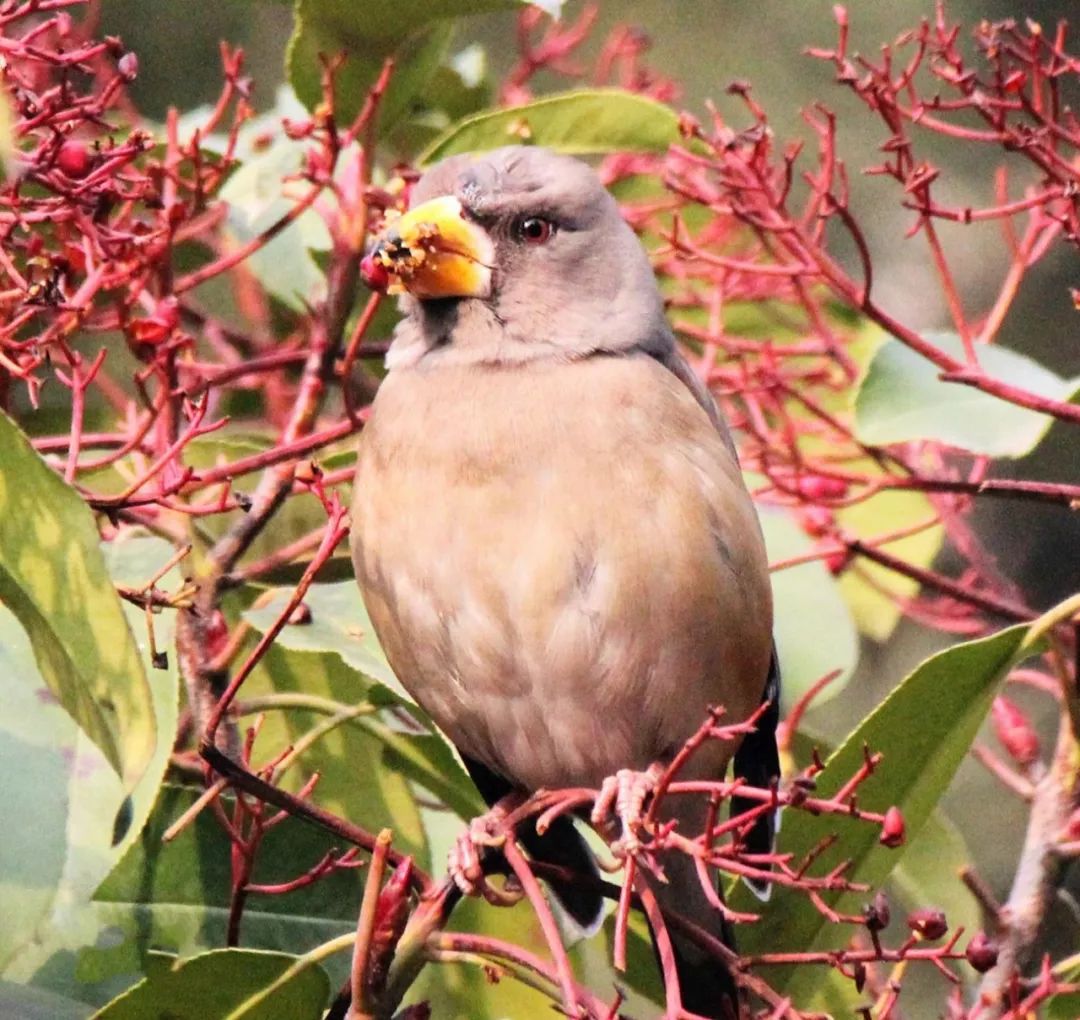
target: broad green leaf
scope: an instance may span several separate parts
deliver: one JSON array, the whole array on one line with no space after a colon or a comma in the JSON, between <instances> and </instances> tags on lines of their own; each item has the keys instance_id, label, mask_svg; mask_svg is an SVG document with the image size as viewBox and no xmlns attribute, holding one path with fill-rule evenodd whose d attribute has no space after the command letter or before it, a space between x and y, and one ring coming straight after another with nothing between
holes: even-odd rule
<instances>
[{"instance_id":1,"label":"broad green leaf","mask_svg":"<svg viewBox=\"0 0 1080 1020\"><path fill-rule=\"evenodd\" d=\"M84 951L80 971L88 979L100 980L111 972L140 970L150 948L164 948L184 956L224 945L231 886L231 844L225 831L211 811L204 811L170 843L163 842L163 834L194 801L200 790L170 784L165 786L141 839L128 852L95 894L100 916L124 937L109 946ZM250 948L301 954L354 928L363 890L364 873L353 869L338 870L309 886L279 895L250 893L241 925L242 943ZM331 849L346 850L335 837L301 820L287 819L267 833L257 856L253 880L261 884L287 883L314 865ZM232 798L223 801L231 813Z\"/></svg>"},{"instance_id":2,"label":"broad green leaf","mask_svg":"<svg viewBox=\"0 0 1080 1020\"><path fill-rule=\"evenodd\" d=\"M304 601L311 614L310 622L285 626L276 641L281 647L302 652L332 652L354 670L388 688L400 700L411 704L412 700L394 675L379 645L356 582L352 580L329 584L313 584L308 591ZM273 624L291 593L282 588L262 605L247 611L243 617L254 627L262 633ZM360 695L365 693L359 686L354 693Z\"/></svg>"},{"instance_id":3,"label":"broad green leaf","mask_svg":"<svg viewBox=\"0 0 1080 1020\"><path fill-rule=\"evenodd\" d=\"M241 949L224 949L209 952L185 961L157 954L158 963L144 980L94 1015L94 1020L145 1020L152 1017L186 1020L320 1020L331 990L327 976L318 966L310 966L277 987L270 998L259 1002L259 994L284 976L297 960L290 955Z\"/></svg>"},{"instance_id":4,"label":"broad green leaf","mask_svg":"<svg viewBox=\"0 0 1080 1020\"><path fill-rule=\"evenodd\" d=\"M335 77L336 115L340 124L347 124L358 113L385 60L393 55L396 67L380 107L380 123L384 128L393 125L407 110L413 98L423 91L447 54L456 18L468 15L518 9L523 0L397 0L391 3L357 5L353 0L295 0L295 28L286 53L288 78L300 99L311 109L321 100L319 54L331 58L344 53L347 59Z\"/></svg>"},{"instance_id":5,"label":"broad green leaf","mask_svg":"<svg viewBox=\"0 0 1080 1020\"><path fill-rule=\"evenodd\" d=\"M846 738L817 779L818 796L830 797L861 767L865 746L884 755L883 761L859 790L859 807L882 812L894 804L903 812L909 844L915 840L967 752L995 694L997 683L1020 653L1028 627L1019 625L986 638L955 646L926 660ZM788 810L784 814L778 847L800 860L828 834L840 837L814 864L812 874L825 874L843 860L851 860L848 878L877 888L902 859L902 851L879 847L875 827L842 817ZM842 945L851 934L844 925L831 925L803 894L777 887L761 922L740 929L740 947L746 952L822 949ZM810 995L815 977L810 968L770 972L770 984L799 1001ZM826 902L844 912L858 913L866 897L856 894L826 894ZM751 892L740 887L733 892L732 905L737 909L755 909Z\"/></svg>"},{"instance_id":6,"label":"broad green leaf","mask_svg":"<svg viewBox=\"0 0 1080 1020\"><path fill-rule=\"evenodd\" d=\"M414 717L431 726L394 676L377 641L354 580L337 583L312 585L305 602L311 612L311 623L285 626L271 655L286 651L292 656L283 667L270 670L276 690L318 693L316 687L304 679L305 664L325 661L326 692L336 700L347 704L366 699L382 705L405 705ZM434 731L421 732L418 725L407 729L384 717L362 716L349 725L383 745L388 756L386 764L423 786L464 818L474 817L483 809L471 780L444 738ZM288 593L281 591L269 604L245 612L245 619L262 632L274 621ZM360 761L350 761L345 769L344 788L355 792L355 773ZM298 678L293 686L290 677L295 673ZM327 789L325 777L319 791Z\"/></svg>"},{"instance_id":7,"label":"broad green leaf","mask_svg":"<svg viewBox=\"0 0 1080 1020\"><path fill-rule=\"evenodd\" d=\"M627 150L663 152L678 139L678 117L671 108L647 97L617 89L598 88L571 91L548 96L525 105L478 113L459 122L429 146L417 160L422 164L431 164L452 154L487 150L510 144L525 143L539 145L572 155L597 155Z\"/></svg>"},{"instance_id":8,"label":"broad green leaf","mask_svg":"<svg viewBox=\"0 0 1080 1020\"><path fill-rule=\"evenodd\" d=\"M149 814L171 751L171 740L161 740L150 763L130 797L100 751L55 701L37 670L28 638L12 615L0 607L0 684L4 691L4 712L0 722L0 766L5 772L5 837L0 843L0 900L5 904L6 920L0 932L0 971L7 980L28 981L80 999L87 993L75 978L76 951L96 942L103 929L91 900L96 887L137 838ZM126 536L104 546L105 563L113 579L132 585L142 584L169 559L173 548L161 539ZM173 655L164 671L152 667L145 617L140 609L124 604L148 676L159 733L175 733L178 710L178 676ZM154 618L157 647L167 650L172 644L174 615L165 611ZM176 567L158 583L162 590L172 590L182 582ZM122 806L128 833L115 845L116 820Z\"/></svg>"},{"instance_id":9,"label":"broad green leaf","mask_svg":"<svg viewBox=\"0 0 1080 1020\"><path fill-rule=\"evenodd\" d=\"M91 1007L71 999L32 987L0 981L0 1016L6 1020L86 1020L92 1012Z\"/></svg>"},{"instance_id":10,"label":"broad green leaf","mask_svg":"<svg viewBox=\"0 0 1080 1020\"><path fill-rule=\"evenodd\" d=\"M1015 405L967 385L940 380L940 369L899 341L890 339L877 351L856 398L856 435L866 443L879 445L917 440L934 440L978 454L996 457L1020 457L1030 452L1044 436L1054 420L1050 417ZM977 349L980 366L989 376L1050 399L1066 401L1080 396L1080 380L1065 380L1019 353L997 346L980 345ZM956 359L964 360L963 344L954 333L930 333L925 339Z\"/></svg>"},{"instance_id":11,"label":"broad green leaf","mask_svg":"<svg viewBox=\"0 0 1080 1020\"><path fill-rule=\"evenodd\" d=\"M35 452L20 429L4 414L0 414L0 599L15 614L30 638L38 668L57 700L101 750L128 790L133 789L153 755L157 739L151 693L135 641L105 568L92 515L83 500Z\"/></svg>"},{"instance_id":12,"label":"broad green leaf","mask_svg":"<svg viewBox=\"0 0 1080 1020\"><path fill-rule=\"evenodd\" d=\"M890 877L890 884L909 911L929 906L945 912L951 932L962 926L969 936L982 928L983 920L978 904L960 878L960 871L971 864L971 856L960 830L940 811L933 811L920 832L912 839ZM962 968L958 972L970 978L972 971Z\"/></svg>"},{"instance_id":13,"label":"broad green leaf","mask_svg":"<svg viewBox=\"0 0 1080 1020\"><path fill-rule=\"evenodd\" d=\"M332 728L307 749L282 783L294 791L315 771L321 776L311 798L322 807L375 833L386 826L394 831L396 849L413 854L423 867L430 861L414 794L405 776L386 766L384 742L361 725L364 715ZM273 646L242 691L242 698L261 695L312 696L347 706L370 700L363 679L336 655L294 650L279 641ZM256 748L256 760L267 760L317 726L328 722L326 713L312 709L290 708L284 711L267 711Z\"/></svg>"},{"instance_id":14,"label":"broad green leaf","mask_svg":"<svg viewBox=\"0 0 1080 1020\"><path fill-rule=\"evenodd\" d=\"M850 612L841 595L835 579L819 560L773 572L772 577L774 600L774 629L781 666L784 702L791 705L816 681L833 670L841 669L841 675L829 685L815 703L820 703L843 690L858 660L858 638ZM760 516L770 561L775 562L803 554L812 548L812 542L789 514L771 507L761 507Z\"/></svg>"}]
</instances>

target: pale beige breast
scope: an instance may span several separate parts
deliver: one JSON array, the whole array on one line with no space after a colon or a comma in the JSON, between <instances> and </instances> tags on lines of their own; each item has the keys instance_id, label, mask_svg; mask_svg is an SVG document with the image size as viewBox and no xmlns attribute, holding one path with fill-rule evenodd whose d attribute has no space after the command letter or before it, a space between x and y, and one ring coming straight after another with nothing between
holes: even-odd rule
<instances>
[{"instance_id":1,"label":"pale beige breast","mask_svg":"<svg viewBox=\"0 0 1080 1020\"><path fill-rule=\"evenodd\" d=\"M724 442L694 398L671 373L647 357L596 357L583 361L514 367L394 371L384 384L361 442L353 514L353 558L365 600L391 664L405 685L459 748L526 788L596 782L619 767L644 765L676 748L699 725L708 704L725 703L732 718L742 719L759 704L771 646L771 607L765 557L752 505Z\"/></svg>"}]
</instances>

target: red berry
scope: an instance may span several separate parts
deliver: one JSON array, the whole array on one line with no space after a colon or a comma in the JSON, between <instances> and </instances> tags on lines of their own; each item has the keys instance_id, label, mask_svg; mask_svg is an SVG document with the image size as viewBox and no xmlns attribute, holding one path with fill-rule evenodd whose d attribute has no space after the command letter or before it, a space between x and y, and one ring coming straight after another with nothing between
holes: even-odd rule
<instances>
[{"instance_id":1,"label":"red berry","mask_svg":"<svg viewBox=\"0 0 1080 1020\"><path fill-rule=\"evenodd\" d=\"M370 253L362 259L360 264L361 276L366 286L373 291L384 293L389 285L390 275L387 269L374 254Z\"/></svg>"},{"instance_id":2,"label":"red berry","mask_svg":"<svg viewBox=\"0 0 1080 1020\"><path fill-rule=\"evenodd\" d=\"M992 721L997 739L1013 760L1020 766L1027 767L1038 759L1040 751L1039 739L1025 712L1004 696L998 696L994 701L992 707Z\"/></svg>"},{"instance_id":3,"label":"red berry","mask_svg":"<svg viewBox=\"0 0 1080 1020\"><path fill-rule=\"evenodd\" d=\"M821 475L802 476L797 480L796 489L800 495L807 499L816 501L830 499L840 499L847 495L848 483L844 480Z\"/></svg>"},{"instance_id":4,"label":"red berry","mask_svg":"<svg viewBox=\"0 0 1080 1020\"><path fill-rule=\"evenodd\" d=\"M994 967L998 958L998 947L996 943L982 932L978 932L970 940L965 951L965 956L969 964L979 973L985 973Z\"/></svg>"},{"instance_id":5,"label":"red berry","mask_svg":"<svg viewBox=\"0 0 1080 1020\"><path fill-rule=\"evenodd\" d=\"M946 915L941 910L930 908L924 908L912 912L907 919L908 926L924 938L930 940L939 939L945 935L948 930Z\"/></svg>"},{"instance_id":6,"label":"red berry","mask_svg":"<svg viewBox=\"0 0 1080 1020\"><path fill-rule=\"evenodd\" d=\"M66 176L72 179L81 179L88 175L93 165L94 160L92 154L83 142L70 139L61 144L56 156L55 164Z\"/></svg>"},{"instance_id":7,"label":"red berry","mask_svg":"<svg viewBox=\"0 0 1080 1020\"><path fill-rule=\"evenodd\" d=\"M882 829L879 842L886 847L894 848L903 844L905 840L905 824L903 816L898 807L892 806L886 811L882 825Z\"/></svg>"},{"instance_id":8,"label":"red berry","mask_svg":"<svg viewBox=\"0 0 1080 1020\"><path fill-rule=\"evenodd\" d=\"M834 523L834 517L832 511L822 506L810 505L800 509L799 518L806 533L812 537L821 537L832 530Z\"/></svg>"}]
</instances>

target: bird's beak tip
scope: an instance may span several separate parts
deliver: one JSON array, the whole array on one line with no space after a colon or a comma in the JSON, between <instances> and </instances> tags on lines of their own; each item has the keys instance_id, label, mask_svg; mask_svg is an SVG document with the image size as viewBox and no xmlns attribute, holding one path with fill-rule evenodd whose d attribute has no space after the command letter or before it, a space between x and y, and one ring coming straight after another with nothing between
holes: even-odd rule
<instances>
[{"instance_id":1,"label":"bird's beak tip","mask_svg":"<svg viewBox=\"0 0 1080 1020\"><path fill-rule=\"evenodd\" d=\"M493 244L486 231L464 216L460 202L452 196L442 196L423 203L388 221L372 250L361 260L360 269L363 280L372 290L394 293L406 291L421 299L455 297L486 297L490 291Z\"/></svg>"}]
</instances>

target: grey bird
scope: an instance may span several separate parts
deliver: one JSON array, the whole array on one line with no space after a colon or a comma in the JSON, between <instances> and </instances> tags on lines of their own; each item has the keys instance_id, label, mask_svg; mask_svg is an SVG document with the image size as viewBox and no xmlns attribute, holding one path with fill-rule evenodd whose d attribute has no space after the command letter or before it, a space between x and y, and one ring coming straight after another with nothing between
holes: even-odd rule
<instances>
[{"instance_id":1,"label":"grey bird","mask_svg":"<svg viewBox=\"0 0 1080 1020\"><path fill-rule=\"evenodd\" d=\"M489 804L512 792L599 785L617 771L667 763L702 723L710 706L724 706L727 722L743 721L767 698L770 709L734 756L738 775L763 786L779 774L775 738L777 676L773 652L771 593L762 534L726 425L712 398L678 351L647 255L593 170L583 162L536 147L508 147L481 155L451 157L428 171L413 188L410 210L387 227L365 264L367 278L400 294L403 317L386 358L387 370L361 437L352 512L352 551L356 575L379 640L400 680L457 748ZM706 1016L723 1016L731 978L686 939L675 939L683 1007ZM723 928L688 858L671 855L656 891L659 901L719 935ZM587 873L596 866L575 824L564 817L544 833L518 832L531 856ZM600 895L578 884L555 882L551 890L586 929L603 916ZM712 741L695 757L685 778L722 778L736 744ZM706 806L687 797L671 798L667 811L691 837L702 830ZM748 836L752 849L769 849L769 819Z\"/></svg>"}]
</instances>

